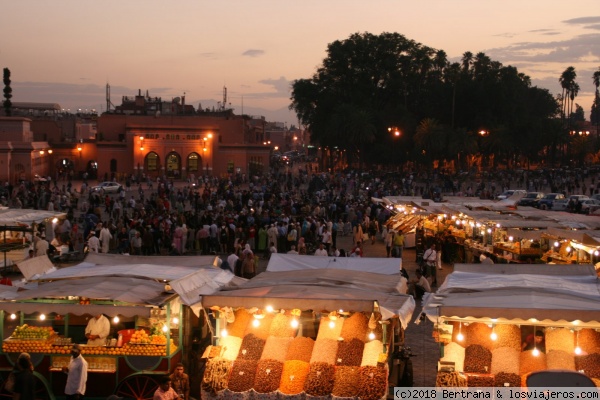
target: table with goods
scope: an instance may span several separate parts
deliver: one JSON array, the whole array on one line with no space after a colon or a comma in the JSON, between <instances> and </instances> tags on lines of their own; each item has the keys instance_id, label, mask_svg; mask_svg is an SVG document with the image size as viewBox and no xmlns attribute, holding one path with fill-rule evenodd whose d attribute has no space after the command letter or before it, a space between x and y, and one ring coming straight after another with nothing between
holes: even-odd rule
<instances>
[{"instance_id":1,"label":"table with goods","mask_svg":"<svg viewBox=\"0 0 600 400\"><path fill-rule=\"evenodd\" d=\"M374 400L385 398L388 392L388 355L395 329L389 321L382 321L380 312L314 311L297 309L287 310L233 308L229 307L210 307L214 319L215 343L206 350L204 357L208 359L201 386L203 399L231 398L238 399L305 399L337 397L369 399Z\"/></svg>"},{"instance_id":2,"label":"table with goods","mask_svg":"<svg viewBox=\"0 0 600 400\"><path fill-rule=\"evenodd\" d=\"M118 307L114 307L114 315L105 315L110 319L111 333L103 346L88 346L82 336L87 321L95 315L97 311L88 310L89 314L81 314L81 309L65 315L52 312L52 303L38 303L39 309L48 311L29 314L0 311L1 329L6 337L3 341L0 356L0 373L4 379L13 368L19 354L30 353L37 381L37 397L52 399L63 395L67 376L62 371L64 367L68 367L71 359L70 352L73 343L80 343L83 356L88 364L87 390L90 398L104 398L115 393L122 397L137 398L142 395L152 395L157 386L157 376L170 372L181 359L181 352L178 346L181 341L181 331L179 321L179 311L171 315L170 305L150 310L149 316L131 316L119 315ZM143 308L141 310L144 315L148 310ZM128 326L131 329L120 329Z\"/></svg>"}]
</instances>

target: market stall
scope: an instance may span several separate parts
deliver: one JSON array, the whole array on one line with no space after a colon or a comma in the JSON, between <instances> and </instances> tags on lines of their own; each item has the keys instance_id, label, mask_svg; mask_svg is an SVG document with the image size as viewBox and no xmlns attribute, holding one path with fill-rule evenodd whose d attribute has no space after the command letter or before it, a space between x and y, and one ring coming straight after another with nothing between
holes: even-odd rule
<instances>
[{"instance_id":1,"label":"market stall","mask_svg":"<svg viewBox=\"0 0 600 400\"><path fill-rule=\"evenodd\" d=\"M295 399L306 396L329 397L360 397L364 399L381 399L387 396L390 355L402 339L404 330L412 315L414 304L413 297L397 294L395 276L360 271L328 269L324 270L309 269L283 272L266 272L252 279L239 289L222 291L202 298L203 306L211 310L214 321L214 342L205 355L208 359L202 385L202 398L247 398L251 396L256 399L291 398Z\"/></svg>"},{"instance_id":2,"label":"market stall","mask_svg":"<svg viewBox=\"0 0 600 400\"><path fill-rule=\"evenodd\" d=\"M72 267L58 270L28 267L23 274L31 279L19 292L0 292L3 299L0 310L0 329L4 337L0 362L0 373L5 377L13 367L19 352L31 353L41 398L53 398L64 391L66 375L61 372L62 367L68 365L71 343L82 343L82 353L88 363L87 398L105 398L113 393L125 398L147 398L152 396L157 386L157 376L170 372L183 356L182 350L190 338L185 336L191 319L198 318L201 307L198 303L202 294L212 293L227 285L235 285L246 281L218 268L195 268L184 266L144 265L98 265L85 263ZM101 314L110 320L110 331L104 342L91 344L85 337L86 326L92 318Z\"/></svg>"},{"instance_id":3,"label":"market stall","mask_svg":"<svg viewBox=\"0 0 600 400\"><path fill-rule=\"evenodd\" d=\"M530 373L543 370L558 369L582 372L600 384L600 287L593 267L589 265L502 265L482 272L478 265L457 264L438 291L428 296L423 311L434 324L434 336L441 344L441 354L438 371L437 386L522 386Z\"/></svg>"},{"instance_id":4,"label":"market stall","mask_svg":"<svg viewBox=\"0 0 600 400\"><path fill-rule=\"evenodd\" d=\"M546 243L545 250L542 260L547 262L551 261L557 264L596 264L600 259L600 241L596 239L593 235L598 233L594 231L550 228L542 236Z\"/></svg>"}]
</instances>

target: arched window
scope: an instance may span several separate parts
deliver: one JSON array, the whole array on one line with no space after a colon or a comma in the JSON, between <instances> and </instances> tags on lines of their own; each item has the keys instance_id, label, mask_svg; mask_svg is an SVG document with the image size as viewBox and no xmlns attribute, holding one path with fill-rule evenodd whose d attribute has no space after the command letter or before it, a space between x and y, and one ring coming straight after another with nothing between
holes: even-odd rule
<instances>
[{"instance_id":1,"label":"arched window","mask_svg":"<svg viewBox=\"0 0 600 400\"><path fill-rule=\"evenodd\" d=\"M193 152L188 155L187 162L187 171L190 172L197 172L201 169L202 161L202 160L199 154L195 152Z\"/></svg>"},{"instance_id":2,"label":"arched window","mask_svg":"<svg viewBox=\"0 0 600 400\"><path fill-rule=\"evenodd\" d=\"M172 177L176 177L176 178L180 176L181 168L181 158L179 154L175 152L172 152L167 155L166 160L166 168L167 176Z\"/></svg>"},{"instance_id":3,"label":"arched window","mask_svg":"<svg viewBox=\"0 0 600 400\"><path fill-rule=\"evenodd\" d=\"M151 152L146 155L145 160L145 169L150 172L153 171L157 171L159 167L159 158L158 154L154 152Z\"/></svg>"}]
</instances>

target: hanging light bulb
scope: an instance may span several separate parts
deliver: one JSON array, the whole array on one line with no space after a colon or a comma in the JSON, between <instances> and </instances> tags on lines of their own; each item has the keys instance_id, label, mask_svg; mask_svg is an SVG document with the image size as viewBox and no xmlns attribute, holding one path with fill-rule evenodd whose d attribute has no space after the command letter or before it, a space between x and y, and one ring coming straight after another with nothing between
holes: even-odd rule
<instances>
[{"instance_id":1,"label":"hanging light bulb","mask_svg":"<svg viewBox=\"0 0 600 400\"><path fill-rule=\"evenodd\" d=\"M113 323L117 324L117 322L118 324L120 320L118 316L115 316L113 319Z\"/></svg>"},{"instance_id":2,"label":"hanging light bulb","mask_svg":"<svg viewBox=\"0 0 600 400\"><path fill-rule=\"evenodd\" d=\"M330 321L329 324L329 328L334 329L335 327L335 321Z\"/></svg>"},{"instance_id":3,"label":"hanging light bulb","mask_svg":"<svg viewBox=\"0 0 600 400\"><path fill-rule=\"evenodd\" d=\"M574 350L574 351L576 355L580 355L582 352L582 350L579 345L579 331L577 331L576 334L576 346Z\"/></svg>"},{"instance_id":4,"label":"hanging light bulb","mask_svg":"<svg viewBox=\"0 0 600 400\"><path fill-rule=\"evenodd\" d=\"M162 330L162 331L166 333L168 331L168 327L165 325L163 325Z\"/></svg>"},{"instance_id":5,"label":"hanging light bulb","mask_svg":"<svg viewBox=\"0 0 600 400\"><path fill-rule=\"evenodd\" d=\"M16 314L12 313L10 316L10 318L11 320L15 320L17 318Z\"/></svg>"},{"instance_id":6,"label":"hanging light bulb","mask_svg":"<svg viewBox=\"0 0 600 400\"><path fill-rule=\"evenodd\" d=\"M40 314L39 319L43 321L46 319L46 315L44 314Z\"/></svg>"},{"instance_id":7,"label":"hanging light bulb","mask_svg":"<svg viewBox=\"0 0 600 400\"><path fill-rule=\"evenodd\" d=\"M495 333L495 328L493 328L490 337L492 341L496 341L498 338L498 336L496 332Z\"/></svg>"},{"instance_id":8,"label":"hanging light bulb","mask_svg":"<svg viewBox=\"0 0 600 400\"><path fill-rule=\"evenodd\" d=\"M369 338L369 340L373 340L375 339L375 335L374 332L371 331L368 336Z\"/></svg>"},{"instance_id":9,"label":"hanging light bulb","mask_svg":"<svg viewBox=\"0 0 600 400\"><path fill-rule=\"evenodd\" d=\"M269 305L266 307L266 311L270 313L272 313L274 309L273 308L271 305Z\"/></svg>"},{"instance_id":10,"label":"hanging light bulb","mask_svg":"<svg viewBox=\"0 0 600 400\"><path fill-rule=\"evenodd\" d=\"M560 245L561 244L557 241L554 242L554 247L559 247Z\"/></svg>"},{"instance_id":11,"label":"hanging light bulb","mask_svg":"<svg viewBox=\"0 0 600 400\"><path fill-rule=\"evenodd\" d=\"M291 324L290 322L292 328L296 328L300 325L299 324L298 320L294 318L294 319L291 320Z\"/></svg>"},{"instance_id":12,"label":"hanging light bulb","mask_svg":"<svg viewBox=\"0 0 600 400\"><path fill-rule=\"evenodd\" d=\"M174 317L172 320L172 323L176 325L177 323L178 325L179 321L178 317Z\"/></svg>"},{"instance_id":13,"label":"hanging light bulb","mask_svg":"<svg viewBox=\"0 0 600 400\"><path fill-rule=\"evenodd\" d=\"M534 348L532 352L532 355L536 357L539 356L540 352L537 348Z\"/></svg>"},{"instance_id":14,"label":"hanging light bulb","mask_svg":"<svg viewBox=\"0 0 600 400\"><path fill-rule=\"evenodd\" d=\"M457 335L457 339L460 343L461 342L464 340L464 335L462 333L462 322L460 322L459 329L459 333Z\"/></svg>"},{"instance_id":15,"label":"hanging light bulb","mask_svg":"<svg viewBox=\"0 0 600 400\"><path fill-rule=\"evenodd\" d=\"M258 319L254 319L252 323L254 327L259 327L260 325L260 321Z\"/></svg>"},{"instance_id":16,"label":"hanging light bulb","mask_svg":"<svg viewBox=\"0 0 600 400\"><path fill-rule=\"evenodd\" d=\"M228 332L227 329L222 329L221 332L221 337L226 337L228 336Z\"/></svg>"}]
</instances>

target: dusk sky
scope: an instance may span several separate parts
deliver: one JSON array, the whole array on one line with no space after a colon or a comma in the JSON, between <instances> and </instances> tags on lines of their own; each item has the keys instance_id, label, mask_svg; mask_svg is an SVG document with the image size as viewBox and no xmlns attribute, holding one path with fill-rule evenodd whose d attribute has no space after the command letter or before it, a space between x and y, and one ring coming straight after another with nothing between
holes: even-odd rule
<instances>
[{"instance_id":1,"label":"dusk sky","mask_svg":"<svg viewBox=\"0 0 600 400\"><path fill-rule=\"evenodd\" d=\"M112 104L119 105L123 95L136 95L139 89L166 101L186 93L186 103L206 107L222 99L223 86L228 87L229 101L237 114L245 113L265 115L268 120L298 125L295 116L285 110L290 102L290 84L295 79L310 78L325 56L328 42L345 39L355 32L396 32L425 45L446 51L451 61L458 61L465 51L482 52L505 65L512 65L531 77L533 85L548 89L554 95L560 93L559 76L569 65L576 68L580 92L575 101L582 106L588 120L594 93L592 75L600 66L600 2L596 0L413 0L303 0L217 0L139 1L135 0L71 1L8 0L3 3L0 15L0 67L11 69L13 101L52 102L73 110L78 108L105 111L105 84L111 84Z\"/></svg>"}]
</instances>

